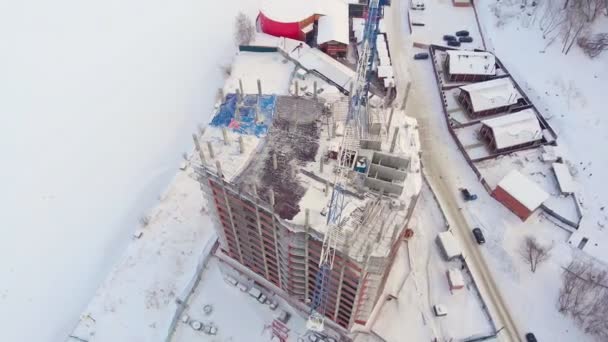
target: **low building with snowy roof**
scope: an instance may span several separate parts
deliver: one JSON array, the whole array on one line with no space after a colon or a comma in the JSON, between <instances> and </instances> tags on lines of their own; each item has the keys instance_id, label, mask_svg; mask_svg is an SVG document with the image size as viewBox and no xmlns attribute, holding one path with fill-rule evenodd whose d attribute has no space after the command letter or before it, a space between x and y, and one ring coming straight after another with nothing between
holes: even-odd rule
<instances>
[{"instance_id":1,"label":"low building with snowy roof","mask_svg":"<svg viewBox=\"0 0 608 342\"><path fill-rule=\"evenodd\" d=\"M553 163L552 165L555 176L559 187L562 194L571 194L575 192L575 184L571 174L567 165L563 163Z\"/></svg>"},{"instance_id":2,"label":"low building with snowy roof","mask_svg":"<svg viewBox=\"0 0 608 342\"><path fill-rule=\"evenodd\" d=\"M460 50L448 50L445 61L444 68L448 80L452 82L472 82L486 80L496 75L496 61L495 57L492 53Z\"/></svg>"},{"instance_id":3,"label":"low building with snowy roof","mask_svg":"<svg viewBox=\"0 0 608 342\"><path fill-rule=\"evenodd\" d=\"M349 1L343 0L263 0L260 7L259 24L262 32L275 36L310 42L316 38L316 42L323 51L334 57L345 56L349 40Z\"/></svg>"},{"instance_id":4,"label":"low building with snowy roof","mask_svg":"<svg viewBox=\"0 0 608 342\"><path fill-rule=\"evenodd\" d=\"M451 231L447 231L438 233L436 241L442 252L446 260L451 260L462 255L462 251L460 245L458 241Z\"/></svg>"},{"instance_id":5,"label":"low building with snowy roof","mask_svg":"<svg viewBox=\"0 0 608 342\"><path fill-rule=\"evenodd\" d=\"M548 199L549 195L536 183L516 170L511 170L499 183L491 195L505 206L521 219L524 221Z\"/></svg>"},{"instance_id":6,"label":"low building with snowy roof","mask_svg":"<svg viewBox=\"0 0 608 342\"><path fill-rule=\"evenodd\" d=\"M502 153L534 145L542 141L543 136L541 127L535 112L531 109L526 109L519 112L481 121L482 125L480 132L481 138L486 142L489 149L494 153Z\"/></svg>"},{"instance_id":7,"label":"low building with snowy roof","mask_svg":"<svg viewBox=\"0 0 608 342\"><path fill-rule=\"evenodd\" d=\"M523 104L523 97L510 78L501 78L477 83L473 83L468 85L459 87L460 91L458 97L458 101L469 114L473 117L478 117L491 115L505 112L519 104Z\"/></svg>"}]
</instances>

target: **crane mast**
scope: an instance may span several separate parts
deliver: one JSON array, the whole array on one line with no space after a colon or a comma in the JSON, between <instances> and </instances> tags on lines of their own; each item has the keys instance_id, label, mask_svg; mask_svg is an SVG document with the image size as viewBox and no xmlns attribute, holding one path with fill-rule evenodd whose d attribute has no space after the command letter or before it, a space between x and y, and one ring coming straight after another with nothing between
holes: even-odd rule
<instances>
[{"instance_id":1,"label":"crane mast","mask_svg":"<svg viewBox=\"0 0 608 342\"><path fill-rule=\"evenodd\" d=\"M319 270L316 275L311 306L311 312L307 322L307 329L315 331L323 331L329 288L329 283L337 246L343 239L343 227L342 212L346 205L344 193L346 185L347 175L352 168L356 160L361 137L368 135L368 121L367 104L372 68L375 59L376 47L376 39L378 31L378 22L380 14L380 0L369 0L361 52L358 62L356 77L353 83L348 113L346 117L345 128L338 152L338 168L330 201L326 224L326 231L324 237L319 264Z\"/></svg>"}]
</instances>

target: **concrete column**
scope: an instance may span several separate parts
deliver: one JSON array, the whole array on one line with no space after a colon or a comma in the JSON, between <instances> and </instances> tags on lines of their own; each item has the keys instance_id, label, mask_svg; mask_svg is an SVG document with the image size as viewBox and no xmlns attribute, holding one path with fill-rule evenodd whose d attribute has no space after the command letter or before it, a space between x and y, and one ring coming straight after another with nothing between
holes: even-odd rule
<instances>
[{"instance_id":1,"label":"concrete column","mask_svg":"<svg viewBox=\"0 0 608 342\"><path fill-rule=\"evenodd\" d=\"M266 279L270 279L269 269L268 264L266 252L264 245L263 235L260 221L259 206L259 199L257 191L257 188L254 184L253 187L255 206L256 222L259 238L261 243L262 253L262 257L264 264L264 268Z\"/></svg>"},{"instance_id":2,"label":"concrete column","mask_svg":"<svg viewBox=\"0 0 608 342\"><path fill-rule=\"evenodd\" d=\"M390 132L390 130L394 113L395 109L394 107L391 107L391 112L390 110L389 118L387 126L387 136Z\"/></svg>"},{"instance_id":3,"label":"concrete column","mask_svg":"<svg viewBox=\"0 0 608 342\"><path fill-rule=\"evenodd\" d=\"M340 274L339 278L338 287L336 295L336 305L333 316L333 321L337 321L340 306L342 298L342 290L346 265L348 257L349 245L349 238L348 235L345 241L345 246L343 263L340 270Z\"/></svg>"},{"instance_id":4,"label":"concrete column","mask_svg":"<svg viewBox=\"0 0 608 342\"><path fill-rule=\"evenodd\" d=\"M239 89L236 89L237 100L237 104L240 104L242 101L242 95Z\"/></svg>"},{"instance_id":5,"label":"concrete column","mask_svg":"<svg viewBox=\"0 0 608 342\"><path fill-rule=\"evenodd\" d=\"M391 145L390 150L391 153L395 152L394 151L397 139L399 130L399 127L395 127L394 131Z\"/></svg>"},{"instance_id":6,"label":"concrete column","mask_svg":"<svg viewBox=\"0 0 608 342\"><path fill-rule=\"evenodd\" d=\"M231 226L232 230L235 240L236 247L238 254L240 263L244 265L244 262L241 247L241 243L239 238L237 234L236 226L235 226L233 218L232 211L225 186L222 178L220 175L220 182L222 189L224 197L226 208L227 208ZM219 161L215 162L218 168L218 172L221 176L221 169Z\"/></svg>"},{"instance_id":7,"label":"concrete column","mask_svg":"<svg viewBox=\"0 0 608 342\"><path fill-rule=\"evenodd\" d=\"M295 84L295 96L298 97L299 95L299 83L296 79Z\"/></svg>"},{"instance_id":8,"label":"concrete column","mask_svg":"<svg viewBox=\"0 0 608 342\"><path fill-rule=\"evenodd\" d=\"M229 141L226 127L222 127L222 136L223 134L224 145L228 145L229 143Z\"/></svg>"},{"instance_id":9,"label":"concrete column","mask_svg":"<svg viewBox=\"0 0 608 342\"><path fill-rule=\"evenodd\" d=\"M221 164L219 160L217 161L216 162L216 168L218 176L219 177L221 178L219 179L223 179L223 175L221 167Z\"/></svg>"},{"instance_id":10,"label":"concrete column","mask_svg":"<svg viewBox=\"0 0 608 342\"><path fill-rule=\"evenodd\" d=\"M273 168L276 170L278 168L278 164L276 152L272 152L272 156Z\"/></svg>"},{"instance_id":11,"label":"concrete column","mask_svg":"<svg viewBox=\"0 0 608 342\"><path fill-rule=\"evenodd\" d=\"M310 277L309 270L309 233L310 225L309 223L310 211L307 207L305 210L305 242L304 246L305 258L305 302L310 299L309 294L308 282Z\"/></svg>"},{"instance_id":12,"label":"concrete column","mask_svg":"<svg viewBox=\"0 0 608 342\"><path fill-rule=\"evenodd\" d=\"M315 80L313 83L313 99L317 100L317 83Z\"/></svg>"},{"instance_id":13,"label":"concrete column","mask_svg":"<svg viewBox=\"0 0 608 342\"><path fill-rule=\"evenodd\" d=\"M328 196L329 194L329 181L326 180L325 185L325 196Z\"/></svg>"},{"instance_id":14,"label":"concrete column","mask_svg":"<svg viewBox=\"0 0 608 342\"><path fill-rule=\"evenodd\" d=\"M204 164L206 162L205 157L200 145L198 138L196 134L192 134L192 136L195 146L195 148L198 153L202 163Z\"/></svg>"},{"instance_id":15,"label":"concrete column","mask_svg":"<svg viewBox=\"0 0 608 342\"><path fill-rule=\"evenodd\" d=\"M244 97L245 94L244 91L242 79L239 79L239 87L241 95Z\"/></svg>"},{"instance_id":16,"label":"concrete column","mask_svg":"<svg viewBox=\"0 0 608 342\"><path fill-rule=\"evenodd\" d=\"M275 244L275 252L277 260L277 268L279 284L280 289L287 290L283 285L281 266L282 266L279 257L278 236L277 232L278 228L274 211L274 206L275 202L274 191L271 189L269 193L271 208L272 219L273 231L273 236Z\"/></svg>"},{"instance_id":17,"label":"concrete column","mask_svg":"<svg viewBox=\"0 0 608 342\"><path fill-rule=\"evenodd\" d=\"M319 164L319 172L322 173L323 173L323 167L324 165L323 158L321 158Z\"/></svg>"},{"instance_id":18,"label":"concrete column","mask_svg":"<svg viewBox=\"0 0 608 342\"><path fill-rule=\"evenodd\" d=\"M211 141L208 141L207 144L208 151L211 159L214 159L214 154L213 147Z\"/></svg>"},{"instance_id":19,"label":"concrete column","mask_svg":"<svg viewBox=\"0 0 608 342\"><path fill-rule=\"evenodd\" d=\"M258 79L257 80L258 96L262 96L262 86L261 81L262 80Z\"/></svg>"},{"instance_id":20,"label":"concrete column","mask_svg":"<svg viewBox=\"0 0 608 342\"><path fill-rule=\"evenodd\" d=\"M368 257L371 249L369 244L366 249L365 258L365 263L363 268L362 268L355 296L353 303L353 306L349 323L348 327L352 326L357 315L359 309L358 304L359 299L362 294L363 283L367 274L368 266L368 262L369 258Z\"/></svg>"},{"instance_id":21,"label":"concrete column","mask_svg":"<svg viewBox=\"0 0 608 342\"><path fill-rule=\"evenodd\" d=\"M242 154L246 151L245 150L244 141L242 136L239 136L238 140L239 144L239 153Z\"/></svg>"}]
</instances>

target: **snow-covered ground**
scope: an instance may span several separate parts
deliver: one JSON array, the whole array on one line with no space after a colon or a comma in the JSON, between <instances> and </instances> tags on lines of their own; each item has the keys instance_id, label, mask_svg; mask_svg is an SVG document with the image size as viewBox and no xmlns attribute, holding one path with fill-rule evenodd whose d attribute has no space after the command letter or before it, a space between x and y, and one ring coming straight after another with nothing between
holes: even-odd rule
<instances>
[{"instance_id":1,"label":"snow-covered ground","mask_svg":"<svg viewBox=\"0 0 608 342\"><path fill-rule=\"evenodd\" d=\"M176 299L186 300L187 288L192 284L198 265L203 263L216 239L211 219L207 214L207 207L192 168L178 173L166 194L162 196L160 205L151 213L149 223L137 231L142 233L141 237L133 239L121 261L117 263L82 314L78 325L70 335L89 341L162 341L168 334L172 319L176 311Z\"/></svg>"},{"instance_id":2,"label":"snow-covered ground","mask_svg":"<svg viewBox=\"0 0 608 342\"><path fill-rule=\"evenodd\" d=\"M402 341L405 335L413 341L426 341L438 338L443 341L451 338L459 340L475 336L487 336L493 334L493 328L475 289L465 271L463 271L466 285L464 289L450 291L445 272L450 268L461 269L461 260L446 262L440 252L435 240L438 233L446 230L446 224L428 186L424 185L413 218L409 225L415 232L414 237L400 248L388 279L385 291L394 295L396 299L385 302L371 330L387 341ZM431 307L437 304L445 306L449 314L444 317L435 317Z\"/></svg>"},{"instance_id":3,"label":"snow-covered ground","mask_svg":"<svg viewBox=\"0 0 608 342\"><path fill-rule=\"evenodd\" d=\"M288 330L288 341L298 342L298 338L306 334L306 319L296 311L286 305L277 297L269 298L273 301L281 301L281 305L273 311L268 304L262 304L245 292L236 287L229 284L225 281L220 270L220 261L212 256L202 276L200 283L193 293L191 299L188 303L188 308L183 312L192 320L196 320L206 324L212 324L218 328L217 335L213 337L192 329L190 325L179 322L171 341L176 342L207 341L233 341L262 342L271 341L272 331L270 327L274 319L284 310L291 315L287 324ZM203 311L204 305L211 305L213 309L212 313L206 315Z\"/></svg>"},{"instance_id":4,"label":"snow-covered ground","mask_svg":"<svg viewBox=\"0 0 608 342\"><path fill-rule=\"evenodd\" d=\"M608 171L608 160L600 150L608 141L608 121L605 117L605 94L608 87L608 51L594 59L590 59L575 45L567 56L562 54L559 40L547 47L538 23L541 9L534 15L527 15L534 9L528 8L523 12L519 7L521 1L500 1L498 12L495 10L497 3L493 1L478 1L478 7L481 23L488 40L488 48L492 48L559 135L558 142L565 151L575 171L574 180L582 186L579 196L583 204L584 216L579 231L572 236L573 245L577 245L582 236L590 237L584 251L608 263L608 232L604 228L608 221L608 212L604 209L608 203L608 186L603 177ZM608 32L608 18L602 16L595 25L597 32Z\"/></svg>"},{"instance_id":5,"label":"snow-covered ground","mask_svg":"<svg viewBox=\"0 0 608 342\"><path fill-rule=\"evenodd\" d=\"M222 85L223 77L217 66L228 63L235 49L232 37L233 18L239 9L254 15L258 1L230 0L221 2L182 0L167 2L133 1L45 1L28 0L0 4L0 98L1 127L0 142L2 191L0 197L2 236L0 243L0 325L3 341L62 341L77 322L80 313L127 245L140 217L154 205L175 174L182 153L191 149L191 135L197 123L206 122L211 113L216 89Z\"/></svg>"},{"instance_id":6,"label":"snow-covered ground","mask_svg":"<svg viewBox=\"0 0 608 342\"><path fill-rule=\"evenodd\" d=\"M417 117L421 127L423 155L432 156L440 170L432 170L448 188L453 190L452 197L457 197L457 187L467 187L479 196L478 201L465 203L460 199L455 199L470 227L480 227L486 235L487 245L477 247L485 260L516 325L521 339L526 332L534 332L540 341L591 341L590 337L586 335L568 318L558 313L556 307L557 294L561 283L562 266L567 265L573 252L567 242L568 234L541 215L535 215L526 222L522 222L485 192L457 148L447 129L430 62L411 61L410 71L414 80L407 111ZM521 51L538 51L539 49L522 49L521 44L528 44L524 38L532 33L506 35L500 40L510 39L507 54L515 56L530 69L545 68L542 74L546 77L560 77L565 65L558 66L539 59L532 63L528 54ZM533 274L521 258L518 250L523 238L530 234L543 243L554 245L552 257ZM510 62L509 57L497 50L497 55L523 86L533 77L526 73L517 73L518 65ZM445 21L455 26L464 18L454 13L451 17L430 17L426 23L426 27L432 28L434 23ZM594 72L585 74L589 77L605 72L605 66L595 66ZM558 127L561 145L570 145L569 141L562 140L565 128ZM546 107L537 101L536 93L528 93L542 111ZM600 154L587 147L585 154L601 158ZM601 184L592 194L605 194ZM568 127L578 138L585 134ZM429 7L443 1L430 1ZM602 132L593 141L601 141ZM558 114L550 123L555 126ZM482 20L493 20L485 17L482 10ZM471 234L462 238L473 239ZM444 32L443 23L438 30ZM541 74L538 70L530 75ZM559 66L560 73L553 70ZM496 2L488 1L483 4L491 4ZM421 51L413 48L412 53ZM559 106L557 113L565 106ZM493 41L494 47L499 43Z\"/></svg>"}]
</instances>

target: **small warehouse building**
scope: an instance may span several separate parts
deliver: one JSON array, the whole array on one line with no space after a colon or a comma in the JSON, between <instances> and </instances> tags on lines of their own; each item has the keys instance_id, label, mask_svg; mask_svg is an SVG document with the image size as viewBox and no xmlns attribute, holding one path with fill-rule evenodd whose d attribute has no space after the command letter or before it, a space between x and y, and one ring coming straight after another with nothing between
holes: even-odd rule
<instances>
[{"instance_id":1,"label":"small warehouse building","mask_svg":"<svg viewBox=\"0 0 608 342\"><path fill-rule=\"evenodd\" d=\"M471 5L471 0L452 0L453 6L458 7L470 7Z\"/></svg>"},{"instance_id":2,"label":"small warehouse building","mask_svg":"<svg viewBox=\"0 0 608 342\"><path fill-rule=\"evenodd\" d=\"M489 149L493 153L503 153L535 145L542 141L543 136L541 127L535 112L531 109L526 109L522 111L490 119L483 120L480 132L480 136L486 143Z\"/></svg>"},{"instance_id":3,"label":"small warehouse building","mask_svg":"<svg viewBox=\"0 0 608 342\"><path fill-rule=\"evenodd\" d=\"M499 183L491 195L509 209L524 222L535 210L539 208L544 201L548 199L549 195L537 184L516 170L511 170Z\"/></svg>"},{"instance_id":4,"label":"small warehouse building","mask_svg":"<svg viewBox=\"0 0 608 342\"><path fill-rule=\"evenodd\" d=\"M460 289L464 288L465 284L464 279L462 273L459 269L454 268L450 268L446 273L450 290L451 291Z\"/></svg>"},{"instance_id":5,"label":"small warehouse building","mask_svg":"<svg viewBox=\"0 0 608 342\"><path fill-rule=\"evenodd\" d=\"M500 78L482 82L469 84L469 85L459 87L460 91L458 97L458 101L467 113L473 117L480 117L492 115L512 110L516 107L524 104L524 100L521 94L514 85L510 78Z\"/></svg>"},{"instance_id":6,"label":"small warehouse building","mask_svg":"<svg viewBox=\"0 0 608 342\"><path fill-rule=\"evenodd\" d=\"M563 163L553 163L552 166L561 194L566 195L573 194L575 191L575 184L567 165Z\"/></svg>"},{"instance_id":7,"label":"small warehouse building","mask_svg":"<svg viewBox=\"0 0 608 342\"><path fill-rule=\"evenodd\" d=\"M451 260L457 257L459 257L462 253L460 246L457 240L454 236L450 230L444 232L440 232L437 236L436 241L438 245L446 260Z\"/></svg>"},{"instance_id":8,"label":"small warehouse building","mask_svg":"<svg viewBox=\"0 0 608 342\"><path fill-rule=\"evenodd\" d=\"M258 18L260 28L263 32L274 36L288 38L303 41L313 46L318 46L321 50L334 57L342 57L346 55L349 39L349 10L348 1L341 0L263 0Z\"/></svg>"},{"instance_id":9,"label":"small warehouse building","mask_svg":"<svg viewBox=\"0 0 608 342\"><path fill-rule=\"evenodd\" d=\"M496 59L494 55L488 52L482 52L458 50L448 50L447 53L444 64L444 68L447 80L451 82L477 82L486 80L495 76L496 74Z\"/></svg>"}]
</instances>

